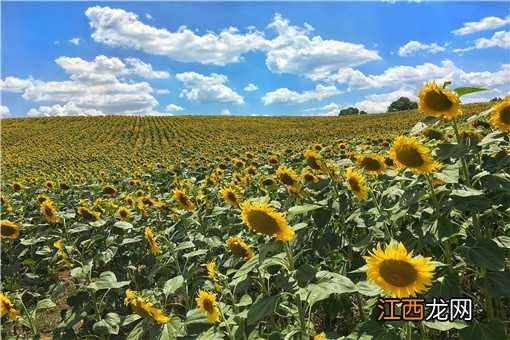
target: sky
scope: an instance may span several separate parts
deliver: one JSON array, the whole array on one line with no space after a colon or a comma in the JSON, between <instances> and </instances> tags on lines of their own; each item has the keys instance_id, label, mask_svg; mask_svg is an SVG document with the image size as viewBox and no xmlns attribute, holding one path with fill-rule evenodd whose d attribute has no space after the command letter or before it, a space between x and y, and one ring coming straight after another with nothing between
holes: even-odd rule
<instances>
[{"instance_id":1,"label":"sky","mask_svg":"<svg viewBox=\"0 0 510 340\"><path fill-rule=\"evenodd\" d=\"M1 8L0 116L5 117L121 114L154 115L336 115L340 109L351 106L373 113L384 112L392 101L403 95L415 100L420 87L427 81L453 81L452 86L482 86L490 90L462 97L467 103L510 94L510 6L508 2L429 2L425 1L337 2L308 3L294 2L2 2Z\"/></svg>"}]
</instances>

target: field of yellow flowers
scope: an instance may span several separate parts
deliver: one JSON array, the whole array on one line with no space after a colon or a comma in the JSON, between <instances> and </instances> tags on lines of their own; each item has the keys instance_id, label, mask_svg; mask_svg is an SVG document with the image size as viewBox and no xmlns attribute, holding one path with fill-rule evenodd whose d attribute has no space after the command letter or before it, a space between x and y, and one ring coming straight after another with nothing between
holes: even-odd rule
<instances>
[{"instance_id":1,"label":"field of yellow flowers","mask_svg":"<svg viewBox=\"0 0 510 340\"><path fill-rule=\"evenodd\" d=\"M490 104L461 105L461 96L479 90L429 82L419 92L419 111L357 117L304 118L221 117L97 117L13 119L2 120L1 277L0 311L2 338L115 339L507 339L510 335L510 98ZM379 298L410 298L423 298L426 302L460 297L472 301L472 320L379 320Z\"/></svg>"}]
</instances>

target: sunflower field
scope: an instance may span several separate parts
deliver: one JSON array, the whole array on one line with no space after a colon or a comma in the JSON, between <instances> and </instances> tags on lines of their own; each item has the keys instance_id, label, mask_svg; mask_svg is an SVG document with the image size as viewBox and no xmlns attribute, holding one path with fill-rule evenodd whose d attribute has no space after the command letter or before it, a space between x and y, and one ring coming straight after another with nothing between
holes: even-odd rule
<instances>
[{"instance_id":1,"label":"sunflower field","mask_svg":"<svg viewBox=\"0 0 510 340\"><path fill-rule=\"evenodd\" d=\"M510 328L510 97L494 103L461 105L461 97L482 89L458 88L429 82L419 91L419 110L363 117L272 117L87 117L2 120L1 273L0 313L2 338L113 339L508 339ZM458 298L471 303L470 318L452 318L437 312L435 318L380 319L389 310L380 301L400 299L391 312L404 313L404 299L417 299L436 306Z\"/></svg>"}]
</instances>

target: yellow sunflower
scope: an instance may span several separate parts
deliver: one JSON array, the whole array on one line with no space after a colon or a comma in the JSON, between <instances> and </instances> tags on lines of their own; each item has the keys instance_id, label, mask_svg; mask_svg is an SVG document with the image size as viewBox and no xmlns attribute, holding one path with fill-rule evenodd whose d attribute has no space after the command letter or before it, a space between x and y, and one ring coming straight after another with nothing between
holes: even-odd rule
<instances>
[{"instance_id":1,"label":"yellow sunflower","mask_svg":"<svg viewBox=\"0 0 510 340\"><path fill-rule=\"evenodd\" d=\"M22 190L22 188L23 188L21 184L17 182L13 182L12 185L12 189L16 192L18 192Z\"/></svg>"},{"instance_id":2,"label":"yellow sunflower","mask_svg":"<svg viewBox=\"0 0 510 340\"><path fill-rule=\"evenodd\" d=\"M318 178L314 173L313 170L307 168L303 168L301 172L301 178L304 183L317 183L319 179Z\"/></svg>"},{"instance_id":3,"label":"yellow sunflower","mask_svg":"<svg viewBox=\"0 0 510 340\"><path fill-rule=\"evenodd\" d=\"M19 226L12 222L8 220L2 220L0 226L0 237L3 239L15 239L19 238L20 230Z\"/></svg>"},{"instance_id":4,"label":"yellow sunflower","mask_svg":"<svg viewBox=\"0 0 510 340\"><path fill-rule=\"evenodd\" d=\"M227 186L222 189L222 196L232 207L236 208L238 207L240 202L240 198L238 193L239 189L237 187L233 186Z\"/></svg>"},{"instance_id":5,"label":"yellow sunflower","mask_svg":"<svg viewBox=\"0 0 510 340\"><path fill-rule=\"evenodd\" d=\"M351 192L360 200L366 200L368 197L368 189L365 183L364 177L358 172L354 170L350 166L347 170L345 175L346 181Z\"/></svg>"},{"instance_id":6,"label":"yellow sunflower","mask_svg":"<svg viewBox=\"0 0 510 340\"><path fill-rule=\"evenodd\" d=\"M160 249L156 241L157 238L155 237L151 228L150 227L146 227L144 230L144 236L147 241L148 241L150 246L151 252L153 255L157 255L160 251Z\"/></svg>"},{"instance_id":7,"label":"yellow sunflower","mask_svg":"<svg viewBox=\"0 0 510 340\"><path fill-rule=\"evenodd\" d=\"M327 170L319 155L316 151L311 150L307 150L304 154L305 160L306 158L307 163L312 169L316 170L320 170L322 171Z\"/></svg>"},{"instance_id":8,"label":"yellow sunflower","mask_svg":"<svg viewBox=\"0 0 510 340\"><path fill-rule=\"evenodd\" d=\"M45 200L40 206L40 212L49 224L50 223L56 223L58 219L57 213L55 207L54 209L53 202L50 200Z\"/></svg>"},{"instance_id":9,"label":"yellow sunflower","mask_svg":"<svg viewBox=\"0 0 510 340\"><path fill-rule=\"evenodd\" d=\"M435 268L430 259L419 256L413 257L413 251L408 253L404 245L400 242L392 242L383 250L379 244L370 252L370 256L364 256L367 266L367 276L369 280L374 282L382 288L386 294L399 298L413 296L427 292L431 286Z\"/></svg>"},{"instance_id":10,"label":"yellow sunflower","mask_svg":"<svg viewBox=\"0 0 510 340\"><path fill-rule=\"evenodd\" d=\"M234 256L241 257L245 257L243 258L249 259L254 256L253 252L250 248L240 237L235 236L231 236L227 239L226 244L229 248Z\"/></svg>"},{"instance_id":11,"label":"yellow sunflower","mask_svg":"<svg viewBox=\"0 0 510 340\"><path fill-rule=\"evenodd\" d=\"M86 220L95 221L99 220L101 214L102 213L93 211L87 208L88 207L83 207L79 207L77 211L79 215L83 216Z\"/></svg>"},{"instance_id":12,"label":"yellow sunflower","mask_svg":"<svg viewBox=\"0 0 510 340\"><path fill-rule=\"evenodd\" d=\"M490 122L500 129L501 131L506 133L510 132L510 96L507 96L504 100L500 102L493 107L493 111L490 117Z\"/></svg>"},{"instance_id":13,"label":"yellow sunflower","mask_svg":"<svg viewBox=\"0 0 510 340\"><path fill-rule=\"evenodd\" d=\"M393 160L396 167L403 169L409 169L415 173L429 173L440 168L441 167L440 163L436 162L432 159L431 152L429 148L422 144L414 137L399 136L396 139L390 151L389 155Z\"/></svg>"},{"instance_id":14,"label":"yellow sunflower","mask_svg":"<svg viewBox=\"0 0 510 340\"><path fill-rule=\"evenodd\" d=\"M213 282L215 290L221 290L222 286L219 284L218 275L216 271L216 262L213 260L212 260L208 262L206 266L208 275L208 278Z\"/></svg>"},{"instance_id":15,"label":"yellow sunflower","mask_svg":"<svg viewBox=\"0 0 510 340\"><path fill-rule=\"evenodd\" d=\"M9 319L14 320L16 320L18 315L17 316L18 312L14 309L14 305L7 296L0 292L0 317L2 317L7 315Z\"/></svg>"},{"instance_id":16,"label":"yellow sunflower","mask_svg":"<svg viewBox=\"0 0 510 340\"><path fill-rule=\"evenodd\" d=\"M131 216L131 214L129 210L126 207L122 206L118 208L117 213L118 216L121 220L126 221L130 220Z\"/></svg>"},{"instance_id":17,"label":"yellow sunflower","mask_svg":"<svg viewBox=\"0 0 510 340\"><path fill-rule=\"evenodd\" d=\"M198 306L201 311L206 313L208 321L211 323L219 322L219 309L218 305L216 301L216 295L207 291L199 290L196 300Z\"/></svg>"},{"instance_id":18,"label":"yellow sunflower","mask_svg":"<svg viewBox=\"0 0 510 340\"><path fill-rule=\"evenodd\" d=\"M286 185L290 193L295 193L299 192L301 188L297 180L297 176L294 170L290 169L283 165L280 165L277 170L276 175L278 179L281 182L285 185Z\"/></svg>"},{"instance_id":19,"label":"yellow sunflower","mask_svg":"<svg viewBox=\"0 0 510 340\"><path fill-rule=\"evenodd\" d=\"M268 235L274 235L277 240L288 241L294 238L294 231L288 224L285 215L274 210L267 202L265 203L246 201L243 205L242 210L242 219L244 224L248 226L248 228L260 233Z\"/></svg>"},{"instance_id":20,"label":"yellow sunflower","mask_svg":"<svg viewBox=\"0 0 510 340\"><path fill-rule=\"evenodd\" d=\"M186 194L183 190L178 189L174 189L172 192L174 199L176 200L180 207L188 211L192 211L195 207L194 203L192 201Z\"/></svg>"},{"instance_id":21,"label":"yellow sunflower","mask_svg":"<svg viewBox=\"0 0 510 340\"><path fill-rule=\"evenodd\" d=\"M360 155L356 157L356 162L357 166L365 170L366 174L369 175L377 176L386 172L386 166L384 161L384 157L376 154L363 154L365 155Z\"/></svg>"},{"instance_id":22,"label":"yellow sunflower","mask_svg":"<svg viewBox=\"0 0 510 340\"><path fill-rule=\"evenodd\" d=\"M69 257L64 248L62 244L62 240L60 239L56 241L55 241L53 245L57 250L57 256L61 257L64 261L67 267L71 268L73 266L71 262L69 261Z\"/></svg>"},{"instance_id":23,"label":"yellow sunflower","mask_svg":"<svg viewBox=\"0 0 510 340\"><path fill-rule=\"evenodd\" d=\"M160 324L165 324L170 321L170 317L164 314L164 312L149 302L144 298L138 296L136 293L129 289L126 289L125 295L124 304L127 305L129 304L134 312L139 315L145 318L151 318Z\"/></svg>"},{"instance_id":24,"label":"yellow sunflower","mask_svg":"<svg viewBox=\"0 0 510 340\"><path fill-rule=\"evenodd\" d=\"M419 99L419 105L418 107L420 112L439 118L451 120L463 114L460 106L460 98L454 93L437 85L434 80L424 84L418 95Z\"/></svg>"}]
</instances>

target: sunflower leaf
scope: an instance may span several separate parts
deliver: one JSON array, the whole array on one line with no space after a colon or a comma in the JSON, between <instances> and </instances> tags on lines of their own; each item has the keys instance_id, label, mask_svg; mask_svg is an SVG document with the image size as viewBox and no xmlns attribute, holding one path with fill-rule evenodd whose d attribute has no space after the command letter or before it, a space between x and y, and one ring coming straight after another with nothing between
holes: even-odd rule
<instances>
[{"instance_id":1,"label":"sunflower leaf","mask_svg":"<svg viewBox=\"0 0 510 340\"><path fill-rule=\"evenodd\" d=\"M464 95L488 90L486 88L476 87L457 87L459 88L455 88L454 90L457 94L460 97Z\"/></svg>"}]
</instances>

